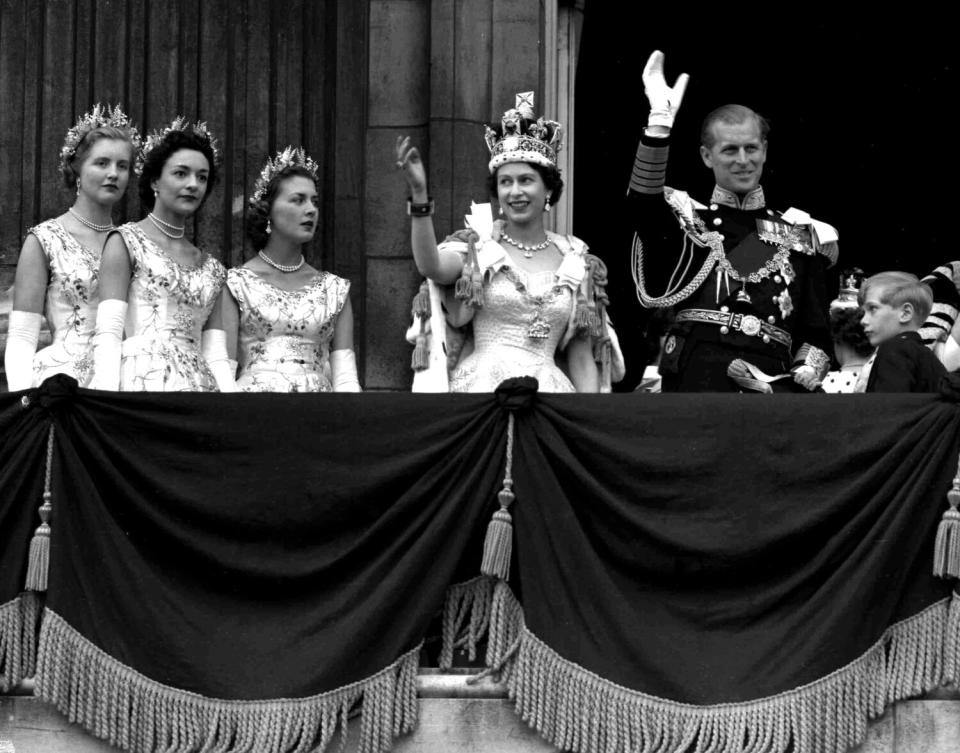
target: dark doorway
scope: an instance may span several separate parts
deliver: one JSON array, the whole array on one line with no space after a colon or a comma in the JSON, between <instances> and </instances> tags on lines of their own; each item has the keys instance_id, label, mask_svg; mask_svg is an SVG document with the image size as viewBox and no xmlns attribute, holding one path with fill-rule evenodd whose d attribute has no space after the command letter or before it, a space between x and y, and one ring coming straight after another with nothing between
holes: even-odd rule
<instances>
[{"instance_id":1,"label":"dark doorway","mask_svg":"<svg viewBox=\"0 0 960 753\"><path fill-rule=\"evenodd\" d=\"M711 11L673 5L670 10L649 10L650 4L593 2L586 5L576 87L576 142L574 231L608 262L614 308L621 320L645 315L635 303L629 265L629 238L623 217L625 193L636 145L648 112L640 75L650 50L664 50L668 82L684 71L692 77L674 129L667 182L705 201L712 188L712 176L697 155L701 119L710 109L728 102L744 103L766 116L772 125L763 183L770 206L783 210L795 206L839 228L841 253L838 268L857 265L869 273L896 268L924 275L944 261L960 258L952 220L957 198L954 101L959 88L953 26L943 11L924 13L855 14L847 10L815 14L800 6L782 6L773 16L770 6L715 6Z\"/></svg>"}]
</instances>

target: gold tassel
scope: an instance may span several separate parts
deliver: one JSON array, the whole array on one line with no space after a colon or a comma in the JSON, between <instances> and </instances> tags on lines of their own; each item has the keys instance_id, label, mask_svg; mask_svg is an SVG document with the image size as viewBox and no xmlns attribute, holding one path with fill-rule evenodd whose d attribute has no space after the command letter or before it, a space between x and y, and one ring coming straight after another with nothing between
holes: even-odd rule
<instances>
[{"instance_id":1,"label":"gold tassel","mask_svg":"<svg viewBox=\"0 0 960 753\"><path fill-rule=\"evenodd\" d=\"M416 338L414 349L411 356L411 369L418 372L426 370L429 366L429 359L430 351L426 329L431 316L430 290L428 281L424 280L419 289L418 293L414 296L411 307L412 318L419 320L420 330Z\"/></svg>"},{"instance_id":2,"label":"gold tassel","mask_svg":"<svg viewBox=\"0 0 960 753\"><path fill-rule=\"evenodd\" d=\"M582 295L579 295L576 309L574 325L577 331L581 333L586 333L590 331L592 319L595 319L595 310L591 316L590 305Z\"/></svg>"},{"instance_id":3,"label":"gold tassel","mask_svg":"<svg viewBox=\"0 0 960 753\"><path fill-rule=\"evenodd\" d=\"M590 285L591 319L590 323L591 333L594 337L601 337L606 335L606 308L609 303L609 298L606 292L607 278L607 271L606 266L600 258L588 253L585 258L589 265Z\"/></svg>"},{"instance_id":4,"label":"gold tassel","mask_svg":"<svg viewBox=\"0 0 960 753\"><path fill-rule=\"evenodd\" d=\"M577 301L574 325L579 334L591 334L596 320L596 304L593 298L593 267L589 260L585 258L585 274L577 293Z\"/></svg>"},{"instance_id":5,"label":"gold tassel","mask_svg":"<svg viewBox=\"0 0 960 753\"><path fill-rule=\"evenodd\" d=\"M427 337L422 333L417 335L415 347L412 354L411 363L411 368L415 371L423 371L429 366L429 349L427 345Z\"/></svg>"},{"instance_id":6,"label":"gold tassel","mask_svg":"<svg viewBox=\"0 0 960 753\"><path fill-rule=\"evenodd\" d=\"M43 502L39 509L39 515L41 523L36 530L30 544L28 566L24 590L42 592L47 590L48 578L52 507L51 476L54 434L54 427L52 423L48 434L47 453L45 475L45 488L43 494Z\"/></svg>"},{"instance_id":7,"label":"gold tassel","mask_svg":"<svg viewBox=\"0 0 960 753\"><path fill-rule=\"evenodd\" d=\"M461 276L456 282L454 290L456 299L463 301L472 308L482 308L484 304L483 281L483 275L480 269L476 247L479 237L474 231L469 231L466 236L466 241L468 248L467 259L464 264Z\"/></svg>"},{"instance_id":8,"label":"gold tassel","mask_svg":"<svg viewBox=\"0 0 960 753\"><path fill-rule=\"evenodd\" d=\"M960 511L957 506L960 502L960 468L957 475L954 479L952 488L947 492L949 507L944 513L938 528L935 544L933 575L944 578L960 578Z\"/></svg>"},{"instance_id":9,"label":"gold tassel","mask_svg":"<svg viewBox=\"0 0 960 753\"><path fill-rule=\"evenodd\" d=\"M596 342L594 350L594 360L600 364L600 369L601 385L610 385L612 377L612 360L611 353L612 347L610 338L604 331L599 340Z\"/></svg>"},{"instance_id":10,"label":"gold tassel","mask_svg":"<svg viewBox=\"0 0 960 753\"><path fill-rule=\"evenodd\" d=\"M455 298L458 300L465 301L469 299L470 295L470 272L467 264L465 264L461 275L456 281L454 286Z\"/></svg>"},{"instance_id":11,"label":"gold tassel","mask_svg":"<svg viewBox=\"0 0 960 753\"><path fill-rule=\"evenodd\" d=\"M512 518L508 510L515 498L513 491L512 467L514 432L514 416L512 412L508 414L506 465L503 489L497 494L500 507L494 514L486 532L481 569L482 574L508 580L512 553Z\"/></svg>"},{"instance_id":12,"label":"gold tassel","mask_svg":"<svg viewBox=\"0 0 960 753\"><path fill-rule=\"evenodd\" d=\"M425 280L421 285L417 293L413 298L411 308L412 317L420 317L428 320L431 315L431 309L429 289L429 283Z\"/></svg>"}]
</instances>

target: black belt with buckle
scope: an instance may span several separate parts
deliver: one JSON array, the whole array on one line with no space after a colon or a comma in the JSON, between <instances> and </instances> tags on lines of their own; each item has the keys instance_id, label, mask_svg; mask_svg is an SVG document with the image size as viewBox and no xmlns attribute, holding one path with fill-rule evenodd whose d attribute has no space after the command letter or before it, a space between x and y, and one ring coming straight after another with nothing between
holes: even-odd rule
<instances>
[{"instance_id":1,"label":"black belt with buckle","mask_svg":"<svg viewBox=\"0 0 960 753\"><path fill-rule=\"evenodd\" d=\"M731 330L737 331L749 336L758 337L765 342L774 341L783 345L790 351L792 344L792 336L784 330L763 321L755 315L699 309L685 309L678 313L675 320L677 323L688 322L713 324L721 327L721 331L724 335Z\"/></svg>"}]
</instances>

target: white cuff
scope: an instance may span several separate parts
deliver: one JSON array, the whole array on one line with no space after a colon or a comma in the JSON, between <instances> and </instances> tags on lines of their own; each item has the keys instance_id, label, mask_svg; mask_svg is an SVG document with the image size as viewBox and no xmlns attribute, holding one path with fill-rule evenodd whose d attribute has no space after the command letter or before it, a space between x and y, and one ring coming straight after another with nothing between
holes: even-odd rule
<instances>
[{"instance_id":1,"label":"white cuff","mask_svg":"<svg viewBox=\"0 0 960 753\"><path fill-rule=\"evenodd\" d=\"M229 359L227 347L227 339L225 330L219 329L203 330L201 342L202 355L207 362L221 392L237 392L235 379L237 362Z\"/></svg>"},{"instance_id":2,"label":"white cuff","mask_svg":"<svg viewBox=\"0 0 960 753\"><path fill-rule=\"evenodd\" d=\"M114 298L100 302L97 310L96 329L93 339L93 347L94 373L91 385L93 389L118 391L120 387L121 345L128 303Z\"/></svg>"},{"instance_id":3,"label":"white cuff","mask_svg":"<svg viewBox=\"0 0 960 753\"><path fill-rule=\"evenodd\" d=\"M648 116L647 127L650 128L659 126L669 129L673 127L676 113L667 105L664 109L651 109Z\"/></svg>"},{"instance_id":4,"label":"white cuff","mask_svg":"<svg viewBox=\"0 0 960 753\"><path fill-rule=\"evenodd\" d=\"M332 374L333 388L335 392L361 392L357 374L355 355L353 349L339 349L330 352L330 361Z\"/></svg>"},{"instance_id":5,"label":"white cuff","mask_svg":"<svg viewBox=\"0 0 960 753\"><path fill-rule=\"evenodd\" d=\"M34 384L33 360L36 353L41 323L41 313L12 310L9 316L8 332L5 354L5 368L9 391L13 392L31 388Z\"/></svg>"}]
</instances>

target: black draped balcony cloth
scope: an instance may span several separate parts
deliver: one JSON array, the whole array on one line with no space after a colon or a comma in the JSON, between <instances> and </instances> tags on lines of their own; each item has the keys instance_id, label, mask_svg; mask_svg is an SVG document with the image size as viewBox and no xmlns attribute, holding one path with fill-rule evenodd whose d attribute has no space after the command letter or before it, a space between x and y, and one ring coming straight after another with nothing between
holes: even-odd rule
<instances>
[{"instance_id":1,"label":"black draped balcony cloth","mask_svg":"<svg viewBox=\"0 0 960 753\"><path fill-rule=\"evenodd\" d=\"M863 738L867 720L893 701L960 679L960 595L951 595L953 581L933 577L934 543L960 450L960 410L942 396L532 395L521 388L502 395L164 395L76 391L49 381L22 407L20 394L0 396L0 632L0 668L7 686L30 671L34 596L20 594L39 558L27 554L43 495L49 425L55 427L49 485L52 508L49 571L36 666L37 694L122 750L304 751L340 740L348 713L361 706L361 750L382 751L416 723L415 674L420 643L436 611L445 608L445 661L455 643L471 645L488 633L488 664L505 674L520 715L556 746L575 751L841 751ZM503 481L508 423L513 423L513 563L508 582L478 576L484 537Z\"/></svg>"}]
</instances>

